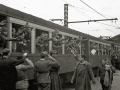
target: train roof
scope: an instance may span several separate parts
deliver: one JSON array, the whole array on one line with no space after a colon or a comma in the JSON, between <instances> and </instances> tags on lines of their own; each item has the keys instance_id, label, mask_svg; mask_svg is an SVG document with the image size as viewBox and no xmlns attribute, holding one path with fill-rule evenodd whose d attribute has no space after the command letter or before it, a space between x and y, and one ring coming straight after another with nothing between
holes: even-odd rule
<instances>
[{"instance_id":1,"label":"train roof","mask_svg":"<svg viewBox=\"0 0 120 90\"><path fill-rule=\"evenodd\" d=\"M80 36L94 40L106 43L111 43L113 42L106 41L102 39L98 38L95 37L81 32L77 31L73 29L67 28L65 27L51 22L43 19L41 18L39 18L35 16L28 14L18 10L8 7L4 5L0 4L0 13L5 15L8 16L16 18L27 21L28 22L34 23L40 25L50 28L54 29L58 29L63 32L70 33L68 34L73 34L79 36Z\"/></svg>"}]
</instances>

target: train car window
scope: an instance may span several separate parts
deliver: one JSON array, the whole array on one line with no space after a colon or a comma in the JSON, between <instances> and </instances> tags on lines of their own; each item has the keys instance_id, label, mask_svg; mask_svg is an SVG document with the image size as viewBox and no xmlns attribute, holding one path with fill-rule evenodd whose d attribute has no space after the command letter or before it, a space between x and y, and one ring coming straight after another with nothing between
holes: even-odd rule
<instances>
[{"instance_id":1,"label":"train car window","mask_svg":"<svg viewBox=\"0 0 120 90\"><path fill-rule=\"evenodd\" d=\"M114 53L116 53L116 45L114 48Z\"/></svg>"},{"instance_id":2,"label":"train car window","mask_svg":"<svg viewBox=\"0 0 120 90\"><path fill-rule=\"evenodd\" d=\"M93 42L90 42L90 55L92 55L91 51L93 47L92 48Z\"/></svg>"},{"instance_id":3,"label":"train car window","mask_svg":"<svg viewBox=\"0 0 120 90\"><path fill-rule=\"evenodd\" d=\"M108 50L108 45L106 45L106 55L109 55Z\"/></svg>"},{"instance_id":4,"label":"train car window","mask_svg":"<svg viewBox=\"0 0 120 90\"><path fill-rule=\"evenodd\" d=\"M103 48L102 44L99 44L99 55L102 55Z\"/></svg>"},{"instance_id":5,"label":"train car window","mask_svg":"<svg viewBox=\"0 0 120 90\"><path fill-rule=\"evenodd\" d=\"M117 53L119 54L119 46L117 49Z\"/></svg>"},{"instance_id":6,"label":"train car window","mask_svg":"<svg viewBox=\"0 0 120 90\"><path fill-rule=\"evenodd\" d=\"M57 39L59 41L53 41L52 44L52 49L55 50L60 54L62 54L62 44L63 46L62 41L63 43L62 39L62 35L58 34Z\"/></svg>"},{"instance_id":7,"label":"train car window","mask_svg":"<svg viewBox=\"0 0 120 90\"><path fill-rule=\"evenodd\" d=\"M81 44L81 42L77 39L79 38L74 38L75 42L74 46L75 44L75 48L77 52L75 53L80 54Z\"/></svg>"},{"instance_id":8,"label":"train car window","mask_svg":"<svg viewBox=\"0 0 120 90\"><path fill-rule=\"evenodd\" d=\"M93 53L94 51L94 55L98 55L97 45L98 44L94 42L90 42L90 55L93 55L92 51Z\"/></svg>"},{"instance_id":9,"label":"train car window","mask_svg":"<svg viewBox=\"0 0 120 90\"><path fill-rule=\"evenodd\" d=\"M85 43L82 42L81 45L81 54L83 54L84 56L85 52Z\"/></svg>"},{"instance_id":10,"label":"train car window","mask_svg":"<svg viewBox=\"0 0 120 90\"><path fill-rule=\"evenodd\" d=\"M3 30L7 30L7 17L3 15L0 14L0 34ZM7 43L5 42L4 44L4 48L6 48L7 47ZM5 36L7 37L7 33ZM0 43L1 43L1 42L0 41Z\"/></svg>"},{"instance_id":11,"label":"train car window","mask_svg":"<svg viewBox=\"0 0 120 90\"><path fill-rule=\"evenodd\" d=\"M110 46L108 46L108 55L110 55L111 57L112 47Z\"/></svg>"},{"instance_id":12,"label":"train car window","mask_svg":"<svg viewBox=\"0 0 120 90\"><path fill-rule=\"evenodd\" d=\"M103 45L103 55L106 55L106 45Z\"/></svg>"},{"instance_id":13,"label":"train car window","mask_svg":"<svg viewBox=\"0 0 120 90\"><path fill-rule=\"evenodd\" d=\"M72 37L66 36L64 37L68 39L68 41L65 45L65 54L72 54L71 51L72 48L73 50L73 43L72 45L73 40Z\"/></svg>"},{"instance_id":14,"label":"train car window","mask_svg":"<svg viewBox=\"0 0 120 90\"><path fill-rule=\"evenodd\" d=\"M49 38L49 32L37 29L36 30L36 53L42 53L40 52L45 51L49 52L49 41L45 40Z\"/></svg>"},{"instance_id":15,"label":"train car window","mask_svg":"<svg viewBox=\"0 0 120 90\"><path fill-rule=\"evenodd\" d=\"M96 55L99 55L99 47L98 43L95 43Z\"/></svg>"},{"instance_id":16,"label":"train car window","mask_svg":"<svg viewBox=\"0 0 120 90\"><path fill-rule=\"evenodd\" d=\"M31 51L31 30L29 28L22 26L24 25L15 24L17 23L12 23L12 37L17 38L19 38L20 41L12 41L12 52L16 52L23 53L25 52L30 53Z\"/></svg>"}]
</instances>

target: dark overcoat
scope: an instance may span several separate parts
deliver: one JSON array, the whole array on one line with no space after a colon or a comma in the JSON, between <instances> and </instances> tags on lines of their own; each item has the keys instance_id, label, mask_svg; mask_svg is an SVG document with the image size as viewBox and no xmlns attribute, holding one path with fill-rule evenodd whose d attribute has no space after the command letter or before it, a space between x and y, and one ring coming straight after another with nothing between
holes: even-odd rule
<instances>
[{"instance_id":1,"label":"dark overcoat","mask_svg":"<svg viewBox=\"0 0 120 90\"><path fill-rule=\"evenodd\" d=\"M75 90L91 90L91 88L90 79L94 80L94 75L92 70L91 67L90 63L86 61L82 62L84 63L80 63L80 62L76 65L74 73L72 79L72 81L75 81Z\"/></svg>"},{"instance_id":2,"label":"dark overcoat","mask_svg":"<svg viewBox=\"0 0 120 90\"><path fill-rule=\"evenodd\" d=\"M23 59L19 60L14 60L10 58L2 58L0 61L0 88L1 90L4 89L8 89L13 88L13 85L15 89L15 84L17 80L18 76L17 75L17 71L15 67L15 66L24 62L24 60Z\"/></svg>"},{"instance_id":3,"label":"dark overcoat","mask_svg":"<svg viewBox=\"0 0 120 90\"><path fill-rule=\"evenodd\" d=\"M51 81L50 90L62 90L62 87L60 77L58 73L59 69L60 69L60 65L56 63L57 64L53 67L51 67L50 71L50 75Z\"/></svg>"}]
</instances>

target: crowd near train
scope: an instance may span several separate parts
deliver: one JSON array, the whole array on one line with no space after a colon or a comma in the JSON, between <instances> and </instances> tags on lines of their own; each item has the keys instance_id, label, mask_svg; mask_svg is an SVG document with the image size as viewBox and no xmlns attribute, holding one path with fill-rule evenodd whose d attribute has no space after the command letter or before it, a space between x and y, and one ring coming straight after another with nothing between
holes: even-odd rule
<instances>
[{"instance_id":1,"label":"crowd near train","mask_svg":"<svg viewBox=\"0 0 120 90\"><path fill-rule=\"evenodd\" d=\"M94 78L98 76L98 72L99 68L98 68L101 64L102 63L106 62L108 64L108 68L109 68L109 64L116 68L116 69L120 69L120 60L119 62L120 56L119 57L120 51L120 45L116 43L91 36L69 28L67 28L51 22L22 12L8 7L3 5L0 5L0 53L0 57L4 56L4 54L9 53L11 58L21 60L21 64L23 59L27 58L25 64L28 63L31 65L27 71L27 80L29 81L29 85L28 89L31 90L36 89L36 79L34 78L34 74L36 74L34 69L35 65L40 68L38 64L36 64L40 59L43 60L45 56L45 58L48 58L52 61L48 63L52 66L57 66L57 70L59 67L59 73L58 73L60 77L58 77L60 81L59 85L61 85L58 90L62 90L61 88L66 88L75 87L75 90L79 90L80 87L79 82L80 81L76 81L81 77L77 77L77 78L75 82L79 84L73 85L74 81L70 81L75 79L75 74L78 71L74 72L76 65L76 68L81 68L78 66L83 64L89 68L88 70L89 70L91 78L88 78L92 80L93 84L95 84L95 82ZM40 87L44 87L48 88L50 86L45 83L40 86ZM104 86L102 83L103 88L105 88L110 85L106 81ZM83 89L80 90L90 90L90 88L86 88L81 86ZM81 60L86 60L81 64L77 63ZM47 71L45 72L39 72L39 74L48 73L50 73ZM111 71L115 72L115 68L112 68ZM88 87L90 87L90 83L87 83ZM4 88L0 90L11 90L9 89L4 89ZM48 89L38 89L41 90L50 90ZM17 66L18 69L23 66ZM54 54L58 54L56 55L54 59ZM22 84L20 81L18 84ZM50 89L52 90L56 90L58 89ZM92 70L94 72L91 72L91 68ZM87 72L83 72L82 72L83 74ZM87 80L88 82L91 80ZM85 75L89 75L89 72L88 74ZM84 71L85 67L83 70ZM110 69L105 69L108 70ZM36 71L37 72L40 70ZM18 88L19 90L19 85Z\"/></svg>"}]
</instances>

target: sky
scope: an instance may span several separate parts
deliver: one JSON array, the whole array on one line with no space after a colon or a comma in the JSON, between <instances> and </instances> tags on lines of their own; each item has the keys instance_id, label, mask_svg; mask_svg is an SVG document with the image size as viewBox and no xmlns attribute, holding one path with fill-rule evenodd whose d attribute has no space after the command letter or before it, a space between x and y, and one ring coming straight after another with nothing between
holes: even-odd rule
<instances>
[{"instance_id":1,"label":"sky","mask_svg":"<svg viewBox=\"0 0 120 90\"><path fill-rule=\"evenodd\" d=\"M97 20L104 19L111 19L116 18L119 20L107 21L92 22L76 23L70 23L69 22L68 27L77 31L78 31L97 37L104 36L108 36L112 37L116 35L120 34L120 0L0 0L0 4L6 5L7 6L21 11L26 13L31 14L34 16L45 19L46 20L59 24L63 26L64 24L64 22L62 21L51 21L51 19L64 19L64 4L68 4L68 22L77 21ZM89 6L91 7L88 7Z\"/></svg>"}]
</instances>

